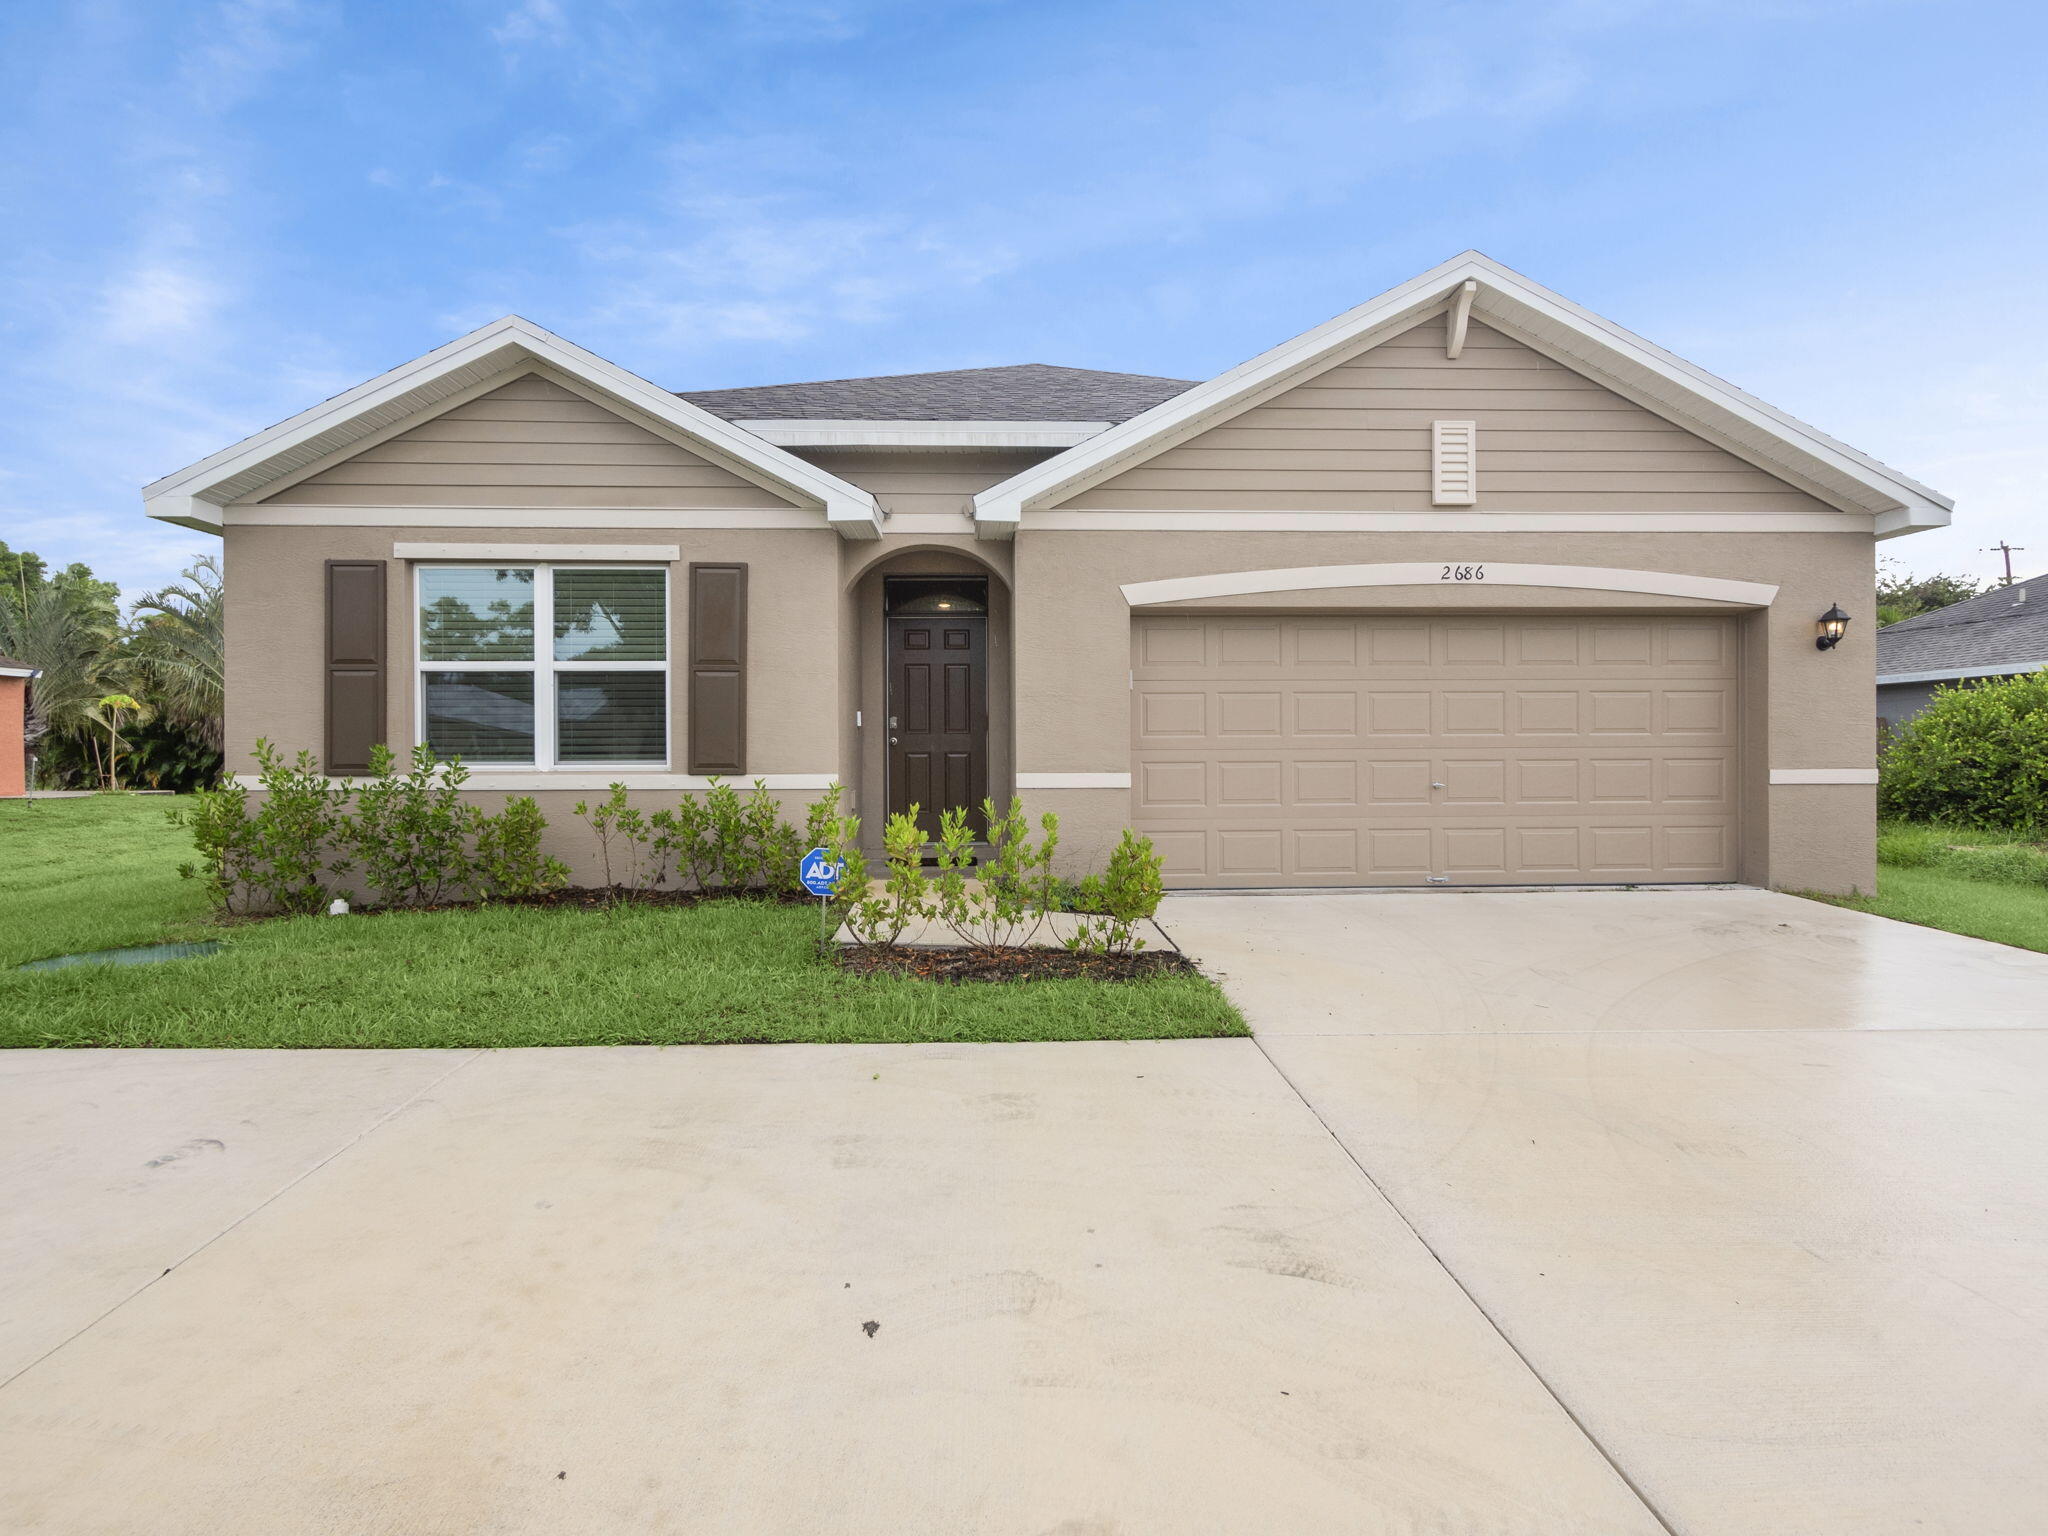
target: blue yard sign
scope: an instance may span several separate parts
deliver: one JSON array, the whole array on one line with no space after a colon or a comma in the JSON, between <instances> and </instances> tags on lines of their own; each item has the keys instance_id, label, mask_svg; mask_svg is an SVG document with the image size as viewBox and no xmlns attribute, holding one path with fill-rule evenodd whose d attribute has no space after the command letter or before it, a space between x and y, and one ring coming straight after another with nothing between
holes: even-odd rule
<instances>
[{"instance_id":1,"label":"blue yard sign","mask_svg":"<svg viewBox=\"0 0 2048 1536\"><path fill-rule=\"evenodd\" d=\"M833 859L825 846L818 846L806 853L801 861L799 874L801 883L810 894L822 898L830 895L843 875L845 863Z\"/></svg>"}]
</instances>

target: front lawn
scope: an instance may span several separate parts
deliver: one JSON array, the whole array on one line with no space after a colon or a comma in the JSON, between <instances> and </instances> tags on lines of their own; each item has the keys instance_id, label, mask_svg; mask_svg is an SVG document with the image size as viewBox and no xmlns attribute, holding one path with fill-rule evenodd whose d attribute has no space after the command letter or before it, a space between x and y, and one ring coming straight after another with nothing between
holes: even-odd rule
<instances>
[{"instance_id":1,"label":"front lawn","mask_svg":"<svg viewBox=\"0 0 2048 1536\"><path fill-rule=\"evenodd\" d=\"M1877 894L1867 897L1827 897L1831 903L1899 920L2048 953L2048 855L2016 836L1918 824L1891 823L1880 830Z\"/></svg>"},{"instance_id":2,"label":"front lawn","mask_svg":"<svg viewBox=\"0 0 2048 1536\"><path fill-rule=\"evenodd\" d=\"M185 835L164 823L165 797L98 797L36 804L0 803L0 966L0 1046L448 1047L765 1042L1035 1041L1244 1035L1242 1019L1209 981L1191 974L1125 982L1083 980L949 984L844 974L814 956L815 910L731 900L690 908L625 907L611 912L523 908L298 918L212 928L193 884L176 878ZM10 969L19 961L67 952L209 936L226 941L219 956L135 967L96 966L27 974Z\"/></svg>"}]
</instances>

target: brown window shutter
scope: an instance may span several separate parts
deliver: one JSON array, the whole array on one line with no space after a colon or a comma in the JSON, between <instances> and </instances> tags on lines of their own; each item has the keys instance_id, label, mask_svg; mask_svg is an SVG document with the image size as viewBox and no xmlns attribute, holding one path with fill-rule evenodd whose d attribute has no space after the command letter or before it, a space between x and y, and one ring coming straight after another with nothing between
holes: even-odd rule
<instances>
[{"instance_id":1,"label":"brown window shutter","mask_svg":"<svg viewBox=\"0 0 2048 1536\"><path fill-rule=\"evenodd\" d=\"M692 564L689 568L689 626L688 771L694 774L741 775L745 774L747 565L743 564Z\"/></svg>"},{"instance_id":2,"label":"brown window shutter","mask_svg":"<svg viewBox=\"0 0 2048 1536\"><path fill-rule=\"evenodd\" d=\"M383 561L330 560L326 562L327 595L325 745L325 769L332 776L360 775L369 771L372 748L386 738L386 567Z\"/></svg>"}]
</instances>

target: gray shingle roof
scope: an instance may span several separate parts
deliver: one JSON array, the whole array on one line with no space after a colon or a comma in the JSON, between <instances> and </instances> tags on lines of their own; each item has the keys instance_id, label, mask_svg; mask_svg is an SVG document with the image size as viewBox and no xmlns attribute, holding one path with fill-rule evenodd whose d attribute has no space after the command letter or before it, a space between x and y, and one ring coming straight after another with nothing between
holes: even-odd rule
<instances>
[{"instance_id":1,"label":"gray shingle roof","mask_svg":"<svg viewBox=\"0 0 2048 1536\"><path fill-rule=\"evenodd\" d=\"M1877 634L1878 676L1946 672L1961 673L2003 666L2048 665L2048 575L2042 575L1885 627Z\"/></svg>"},{"instance_id":2,"label":"gray shingle roof","mask_svg":"<svg viewBox=\"0 0 2048 1536\"><path fill-rule=\"evenodd\" d=\"M1123 421L1187 390L1197 381L1037 364L1029 364L704 391L678 391L679 397L727 419L1022 421Z\"/></svg>"}]
</instances>

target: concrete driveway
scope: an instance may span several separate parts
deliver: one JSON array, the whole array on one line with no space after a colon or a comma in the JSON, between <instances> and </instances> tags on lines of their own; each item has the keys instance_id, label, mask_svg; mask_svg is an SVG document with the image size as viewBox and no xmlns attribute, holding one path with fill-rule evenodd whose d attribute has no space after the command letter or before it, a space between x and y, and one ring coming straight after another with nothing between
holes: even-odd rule
<instances>
[{"instance_id":1,"label":"concrete driveway","mask_svg":"<svg viewBox=\"0 0 2048 1536\"><path fill-rule=\"evenodd\" d=\"M2047 1434L2048 1052L2037 1029L2048 960L1755 892L1175 898L1168 926L1223 972L1261 1033L1257 1040L1026 1046L784 1047L486 1053L17 1053L0 1058L0 1163L9 1217L0 1270L0 1530L73 1533L1236 1532L1473 1536L2040 1531L2048 1520L2038 1449Z\"/></svg>"}]
</instances>

